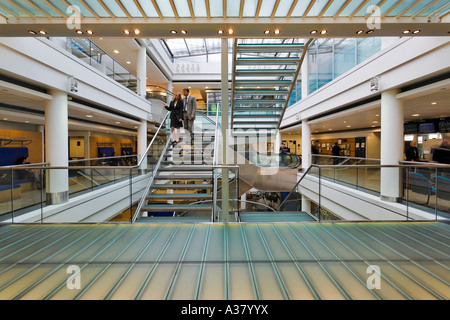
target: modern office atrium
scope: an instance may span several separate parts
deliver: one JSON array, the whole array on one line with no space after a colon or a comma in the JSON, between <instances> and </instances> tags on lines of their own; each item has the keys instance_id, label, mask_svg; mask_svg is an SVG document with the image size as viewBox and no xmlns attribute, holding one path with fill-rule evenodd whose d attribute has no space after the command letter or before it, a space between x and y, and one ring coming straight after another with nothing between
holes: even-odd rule
<instances>
[{"instance_id":1,"label":"modern office atrium","mask_svg":"<svg viewBox=\"0 0 450 320\"><path fill-rule=\"evenodd\" d=\"M235 0L0 0L0 300L447 300L450 296L450 30L450 2L446 0ZM175 108L178 100L181 110L178 119Z\"/></svg>"}]
</instances>

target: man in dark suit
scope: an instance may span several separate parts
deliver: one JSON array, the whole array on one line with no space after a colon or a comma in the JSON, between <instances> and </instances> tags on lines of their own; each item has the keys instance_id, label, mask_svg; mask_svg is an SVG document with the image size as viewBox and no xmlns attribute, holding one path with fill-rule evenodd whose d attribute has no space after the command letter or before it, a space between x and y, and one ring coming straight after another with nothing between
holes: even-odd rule
<instances>
[{"instance_id":1,"label":"man in dark suit","mask_svg":"<svg viewBox=\"0 0 450 320\"><path fill-rule=\"evenodd\" d=\"M197 108L197 102L195 97L191 95L189 89L184 88L183 91L184 98L183 101L183 110L184 128L189 134L188 138L190 141L192 145L193 142L193 129L195 117L195 115Z\"/></svg>"}]
</instances>

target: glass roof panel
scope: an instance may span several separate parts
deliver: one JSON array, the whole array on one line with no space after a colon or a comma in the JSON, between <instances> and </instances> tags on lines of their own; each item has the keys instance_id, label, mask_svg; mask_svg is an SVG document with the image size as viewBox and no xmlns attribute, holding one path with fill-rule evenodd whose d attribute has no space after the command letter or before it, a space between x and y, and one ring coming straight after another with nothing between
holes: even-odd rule
<instances>
[{"instance_id":1,"label":"glass roof panel","mask_svg":"<svg viewBox=\"0 0 450 320\"><path fill-rule=\"evenodd\" d=\"M430 7L420 14L418 15L421 16L427 16L438 10L449 2L448 0L442 0L438 2Z\"/></svg>"},{"instance_id":2,"label":"glass roof panel","mask_svg":"<svg viewBox=\"0 0 450 320\"><path fill-rule=\"evenodd\" d=\"M112 13L115 17L126 17L126 15L122 10L118 4L114 1L107 1L103 2L105 5Z\"/></svg>"},{"instance_id":3,"label":"glass roof panel","mask_svg":"<svg viewBox=\"0 0 450 320\"><path fill-rule=\"evenodd\" d=\"M415 14L432 2L434 0L421 0L423 1L419 1L417 5L416 5L405 13L404 16L411 16Z\"/></svg>"},{"instance_id":4,"label":"glass roof panel","mask_svg":"<svg viewBox=\"0 0 450 320\"><path fill-rule=\"evenodd\" d=\"M163 17L175 17L175 15L170 4L170 1L168 0L155 0L158 7Z\"/></svg>"},{"instance_id":5,"label":"glass roof panel","mask_svg":"<svg viewBox=\"0 0 450 320\"><path fill-rule=\"evenodd\" d=\"M135 17L142 17L142 15L136 5L133 0L121 0L121 2L127 11L130 16Z\"/></svg>"},{"instance_id":6,"label":"glass roof panel","mask_svg":"<svg viewBox=\"0 0 450 320\"><path fill-rule=\"evenodd\" d=\"M68 9L67 5L65 5L62 1L58 0L48 0L48 1L61 11L61 12L65 14L70 15L70 10L68 14L67 12L67 8ZM43 2L42 0L41 2Z\"/></svg>"},{"instance_id":7,"label":"glass roof panel","mask_svg":"<svg viewBox=\"0 0 450 320\"><path fill-rule=\"evenodd\" d=\"M189 6L186 0L174 0L175 7L178 15L180 17L191 17Z\"/></svg>"},{"instance_id":8,"label":"glass roof panel","mask_svg":"<svg viewBox=\"0 0 450 320\"><path fill-rule=\"evenodd\" d=\"M186 44L184 40L185 39L166 39L163 41L165 41L174 57L179 56L184 56L189 54Z\"/></svg>"},{"instance_id":9,"label":"glass roof panel","mask_svg":"<svg viewBox=\"0 0 450 320\"><path fill-rule=\"evenodd\" d=\"M237 17L239 16L240 8L240 1L234 0L236 1L227 1L227 5L226 16L229 17Z\"/></svg>"},{"instance_id":10,"label":"glass roof panel","mask_svg":"<svg viewBox=\"0 0 450 320\"><path fill-rule=\"evenodd\" d=\"M246 0L244 4L243 13L243 17L254 17L256 13L256 11L258 0Z\"/></svg>"},{"instance_id":11,"label":"glass roof panel","mask_svg":"<svg viewBox=\"0 0 450 320\"><path fill-rule=\"evenodd\" d=\"M346 1L347 0L334 0L327 10L325 11L324 16L328 17L333 16L336 14Z\"/></svg>"},{"instance_id":12,"label":"glass roof panel","mask_svg":"<svg viewBox=\"0 0 450 320\"><path fill-rule=\"evenodd\" d=\"M213 17L222 17L223 15L223 5L222 0L206 0L209 1L210 15Z\"/></svg>"},{"instance_id":13,"label":"glass roof panel","mask_svg":"<svg viewBox=\"0 0 450 320\"><path fill-rule=\"evenodd\" d=\"M103 17L108 17L110 16L106 10L101 6L97 0L85 0L86 4L90 6L91 9L95 11L98 16Z\"/></svg>"},{"instance_id":14,"label":"glass roof panel","mask_svg":"<svg viewBox=\"0 0 450 320\"><path fill-rule=\"evenodd\" d=\"M0 0L0 5L2 5L2 6L10 11L20 17L29 17L29 15L22 10L19 9L15 6L5 0Z\"/></svg>"},{"instance_id":15,"label":"glass roof panel","mask_svg":"<svg viewBox=\"0 0 450 320\"><path fill-rule=\"evenodd\" d=\"M8 18L12 17L12 15L6 11L4 11L1 7L0 9L0 14Z\"/></svg>"},{"instance_id":16,"label":"glass roof panel","mask_svg":"<svg viewBox=\"0 0 450 320\"><path fill-rule=\"evenodd\" d=\"M325 6L328 2L328 0L316 0L314 4L308 13L307 16L318 16L321 12Z\"/></svg>"},{"instance_id":17,"label":"glass roof panel","mask_svg":"<svg viewBox=\"0 0 450 320\"><path fill-rule=\"evenodd\" d=\"M205 0L192 0L191 2L193 7L195 17L206 17L207 15L206 5ZM209 0L206 0L207 1Z\"/></svg>"},{"instance_id":18,"label":"glass roof panel","mask_svg":"<svg viewBox=\"0 0 450 320\"><path fill-rule=\"evenodd\" d=\"M145 13L148 17L158 17L158 14L152 2L147 0L138 0L138 1L141 6L141 7Z\"/></svg>"},{"instance_id":19,"label":"glass roof panel","mask_svg":"<svg viewBox=\"0 0 450 320\"><path fill-rule=\"evenodd\" d=\"M16 0L15 2L33 15L37 17L46 17L43 13L38 10L25 1L23 0Z\"/></svg>"},{"instance_id":20,"label":"glass roof panel","mask_svg":"<svg viewBox=\"0 0 450 320\"><path fill-rule=\"evenodd\" d=\"M94 15L78 0L67 0L67 2L71 4L73 6L78 6L80 10L81 15L84 17L94 17ZM67 8L66 6L66 10L67 12Z\"/></svg>"},{"instance_id":21,"label":"glass roof panel","mask_svg":"<svg viewBox=\"0 0 450 320\"><path fill-rule=\"evenodd\" d=\"M380 7L381 15L385 14L386 12L398 3L398 0L388 0Z\"/></svg>"},{"instance_id":22,"label":"glass roof panel","mask_svg":"<svg viewBox=\"0 0 450 320\"><path fill-rule=\"evenodd\" d=\"M344 9L340 14L339 16L342 17L347 17L351 15L363 2L363 0L358 0L354 1L351 1Z\"/></svg>"},{"instance_id":23,"label":"glass roof panel","mask_svg":"<svg viewBox=\"0 0 450 320\"><path fill-rule=\"evenodd\" d=\"M261 8L259 14L260 17L270 17L272 14L276 0L263 0L261 6Z\"/></svg>"},{"instance_id":24,"label":"glass roof panel","mask_svg":"<svg viewBox=\"0 0 450 320\"><path fill-rule=\"evenodd\" d=\"M303 15L306 10L308 6L311 1L298 1L297 4L294 9L291 16L295 17L299 17L303 16Z\"/></svg>"},{"instance_id":25,"label":"glass roof panel","mask_svg":"<svg viewBox=\"0 0 450 320\"><path fill-rule=\"evenodd\" d=\"M283 1L280 1L279 5L275 14L276 17L286 17L289 12L294 0L287 0Z\"/></svg>"},{"instance_id":26,"label":"glass roof panel","mask_svg":"<svg viewBox=\"0 0 450 320\"><path fill-rule=\"evenodd\" d=\"M396 16L402 12L415 2L417 1L415 0L406 0L391 11L387 16L393 17L391 16Z\"/></svg>"}]
</instances>

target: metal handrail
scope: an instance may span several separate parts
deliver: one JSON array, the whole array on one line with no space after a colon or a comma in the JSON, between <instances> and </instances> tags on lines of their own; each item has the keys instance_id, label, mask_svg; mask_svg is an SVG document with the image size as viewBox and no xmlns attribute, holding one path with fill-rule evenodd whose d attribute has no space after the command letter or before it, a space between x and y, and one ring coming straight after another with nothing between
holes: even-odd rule
<instances>
[{"instance_id":1,"label":"metal handrail","mask_svg":"<svg viewBox=\"0 0 450 320\"><path fill-rule=\"evenodd\" d=\"M39 166L39 164L31 164L27 165L26 169L84 169L117 169L119 166L78 166L74 167L68 166L57 166L51 167L43 166ZM154 142L163 126L169 114L167 113L162 122L143 154L147 155ZM136 169L141 166L143 162L145 157L143 156L136 165L132 166L121 166L120 169ZM17 165L15 166L4 166L0 167L0 169L14 169L23 165ZM93 160L91 159L87 159L82 161ZM108 158L98 158L103 160ZM128 157L133 157L131 156L125 156Z\"/></svg>"}]
</instances>

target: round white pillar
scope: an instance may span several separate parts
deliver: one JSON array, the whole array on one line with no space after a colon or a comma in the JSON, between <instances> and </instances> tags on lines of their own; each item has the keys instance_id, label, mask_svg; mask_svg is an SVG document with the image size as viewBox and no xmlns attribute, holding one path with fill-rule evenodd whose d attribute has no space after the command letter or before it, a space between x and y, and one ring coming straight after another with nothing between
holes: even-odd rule
<instances>
[{"instance_id":1,"label":"round white pillar","mask_svg":"<svg viewBox=\"0 0 450 320\"><path fill-rule=\"evenodd\" d=\"M68 167L68 157L69 153L68 146L68 98L66 93L58 90L51 90L52 100L45 102L45 158L51 167ZM54 204L63 203L68 201L68 193L69 189L68 180L68 169L51 169L46 171L46 196L48 204Z\"/></svg>"},{"instance_id":2,"label":"round white pillar","mask_svg":"<svg viewBox=\"0 0 450 320\"><path fill-rule=\"evenodd\" d=\"M303 119L302 122L301 130L302 138L302 165L303 171L305 171L310 167L311 163L311 127L307 119Z\"/></svg>"},{"instance_id":3,"label":"round white pillar","mask_svg":"<svg viewBox=\"0 0 450 320\"><path fill-rule=\"evenodd\" d=\"M141 47L138 51L137 63L137 67L138 89L138 94L141 96L145 98L146 96L146 92L147 70L147 65L146 60L147 56L146 49L145 47Z\"/></svg>"},{"instance_id":4,"label":"round white pillar","mask_svg":"<svg viewBox=\"0 0 450 320\"><path fill-rule=\"evenodd\" d=\"M381 99L381 165L399 165L399 161L403 160L404 139L403 135L404 125L404 113L402 101L396 98L396 94L400 91L396 89L392 89L381 92ZM401 170L398 168L381 168L380 187L381 199L388 201L396 202L401 198L402 194Z\"/></svg>"},{"instance_id":5,"label":"round white pillar","mask_svg":"<svg viewBox=\"0 0 450 320\"><path fill-rule=\"evenodd\" d=\"M139 155L138 162L143 158L144 158L141 165L140 169L144 170L147 169L147 156L145 152L147 148L147 120L143 119L142 118L140 125L138 126L137 143L137 154Z\"/></svg>"}]
</instances>

